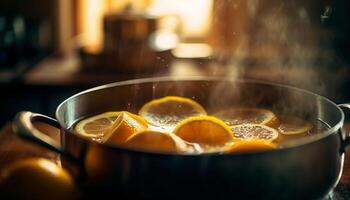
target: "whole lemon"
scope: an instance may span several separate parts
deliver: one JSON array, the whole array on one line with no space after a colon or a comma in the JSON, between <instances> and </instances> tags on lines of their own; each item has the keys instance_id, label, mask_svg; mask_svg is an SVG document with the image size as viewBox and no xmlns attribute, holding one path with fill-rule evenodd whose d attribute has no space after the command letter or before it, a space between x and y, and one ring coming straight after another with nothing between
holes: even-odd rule
<instances>
[{"instance_id":1,"label":"whole lemon","mask_svg":"<svg viewBox=\"0 0 350 200\"><path fill-rule=\"evenodd\" d=\"M16 161L3 169L0 178L0 195L8 199L39 199L37 200L46 199L79 199L78 191L70 174L64 169L53 162L46 159L38 158L30 158L24 160Z\"/></svg>"}]
</instances>

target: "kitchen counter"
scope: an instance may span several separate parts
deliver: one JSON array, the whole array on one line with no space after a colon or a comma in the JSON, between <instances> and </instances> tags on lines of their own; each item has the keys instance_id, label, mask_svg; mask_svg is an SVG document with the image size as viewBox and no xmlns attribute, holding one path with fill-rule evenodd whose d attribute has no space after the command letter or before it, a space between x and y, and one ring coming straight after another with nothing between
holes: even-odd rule
<instances>
[{"instance_id":1,"label":"kitchen counter","mask_svg":"<svg viewBox=\"0 0 350 200\"><path fill-rule=\"evenodd\" d=\"M101 70L97 67L92 71L87 70L82 64L81 60L77 54L71 54L64 57L60 57L50 56L44 59L18 79L18 83L27 86L43 87L74 88L84 89L108 83L139 78L166 76L178 77L189 76L213 76L226 77L231 79L240 78L244 78L262 80L290 85L309 90L321 95L325 96L338 103L342 103L350 99L347 88L350 78L350 71L346 64L342 65L335 69L326 67L312 68L302 67L304 66L283 67L271 65L265 65L251 61L246 63L236 59L228 61L219 61L216 59L203 60L189 59L175 59L171 61L169 65L157 68L147 72L139 73L137 71L131 72L125 72L116 70L112 71L105 71ZM332 73L327 72L331 69Z\"/></svg>"},{"instance_id":2,"label":"kitchen counter","mask_svg":"<svg viewBox=\"0 0 350 200\"><path fill-rule=\"evenodd\" d=\"M0 169L1 169L8 164L16 160L31 157L39 157L46 158L60 165L60 156L56 153L50 151L46 149L32 143L24 141L16 136L13 131L10 122L0 130ZM347 147L347 153L345 159L342 178L332 194L325 199L345 200L350 198L350 147ZM42 124L38 124L35 126L57 140L59 140L59 130L55 128L48 125ZM350 130L350 123L345 125L346 130Z\"/></svg>"},{"instance_id":3,"label":"kitchen counter","mask_svg":"<svg viewBox=\"0 0 350 200\"><path fill-rule=\"evenodd\" d=\"M73 54L62 58L55 57L51 56L46 58L39 63L31 70L26 73L20 80L24 85L39 85L69 87L90 87L113 82L139 78L165 76L210 76L217 75L221 76L225 75L225 67L214 64L202 63L187 59L179 60L175 60L168 66L141 73L136 72L125 72L116 70L112 71L101 71L97 68L93 71L87 71L81 64L79 57Z\"/></svg>"}]
</instances>

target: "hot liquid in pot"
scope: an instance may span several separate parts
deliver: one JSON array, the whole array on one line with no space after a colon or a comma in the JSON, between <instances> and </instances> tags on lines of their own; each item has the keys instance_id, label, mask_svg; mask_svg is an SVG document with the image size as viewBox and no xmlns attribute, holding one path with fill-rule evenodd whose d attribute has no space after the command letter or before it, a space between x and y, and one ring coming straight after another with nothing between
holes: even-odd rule
<instances>
[{"instance_id":1,"label":"hot liquid in pot","mask_svg":"<svg viewBox=\"0 0 350 200\"><path fill-rule=\"evenodd\" d=\"M277 130L278 134L277 138L271 141L267 141L275 145L274 148L283 148L288 145L288 143L301 141L306 138L319 134L321 134L329 128L327 124L321 120L315 119L308 119L300 117L294 116L285 116L276 114L280 124L272 128ZM227 144L211 146L207 146L200 143L193 142L184 140L180 138L175 135L177 143L179 143L181 147L181 151L178 153L195 154L208 153L217 152L224 153L228 151L224 146L228 146L232 144ZM291 127L282 126L295 123L292 119L298 119L302 123L307 124L312 127L306 131L299 133L295 133L289 134L283 133L283 129L287 129ZM170 131L169 127L156 126L149 123L147 129L154 131L161 132L170 132L171 135L175 133ZM111 143L110 141L102 139L104 136L102 131L99 136L93 137L89 137L83 136L97 142L104 143ZM74 132L81 135L77 129L77 124L91 117L85 117L74 124L71 129ZM268 149L256 147L253 145L250 150L255 151L266 150ZM243 139L235 139L232 143L239 141L245 140ZM153 150L157 153L157 147ZM129 148L127 144L124 148ZM115 120L116 116L111 119ZM108 122L100 122L103 124ZM153 145L158 146L157 143ZM131 148L134 149L135 145ZM247 141L251 141L248 138ZM118 142L118 147L120 144ZM224 121L224 119L220 119Z\"/></svg>"}]
</instances>

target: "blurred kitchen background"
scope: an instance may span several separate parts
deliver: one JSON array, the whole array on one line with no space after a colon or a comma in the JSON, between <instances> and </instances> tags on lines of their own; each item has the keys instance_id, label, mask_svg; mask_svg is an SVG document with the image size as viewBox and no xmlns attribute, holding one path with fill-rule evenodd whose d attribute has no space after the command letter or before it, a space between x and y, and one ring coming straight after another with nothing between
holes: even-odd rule
<instances>
[{"instance_id":1,"label":"blurred kitchen background","mask_svg":"<svg viewBox=\"0 0 350 200\"><path fill-rule=\"evenodd\" d=\"M298 86L326 96L337 103L350 101L349 83L350 79L350 20L349 16L350 2L345 0L169 0L5 0L0 0L0 86L1 90L0 107L0 126L11 120L19 110L29 110L53 116L56 106L66 98L79 91L102 84L136 78L160 76L222 76L232 78L248 78L264 80Z\"/></svg>"}]
</instances>

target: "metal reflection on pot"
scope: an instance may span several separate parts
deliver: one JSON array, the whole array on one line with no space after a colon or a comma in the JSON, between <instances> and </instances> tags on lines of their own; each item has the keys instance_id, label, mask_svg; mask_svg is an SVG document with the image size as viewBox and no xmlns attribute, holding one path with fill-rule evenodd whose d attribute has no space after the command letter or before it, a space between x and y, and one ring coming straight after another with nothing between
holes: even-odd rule
<instances>
[{"instance_id":1,"label":"metal reflection on pot","mask_svg":"<svg viewBox=\"0 0 350 200\"><path fill-rule=\"evenodd\" d=\"M136 80L116 83L98 87L82 92L67 99L57 109L56 120L37 114L25 112L18 115L15 121L15 129L18 134L56 151L61 152L63 165L74 167L78 173L78 182L88 195L99 197L110 195L123 198L191 198L230 197L234 193L236 197L243 198L276 199L316 199L324 197L338 183L342 170L344 155L344 147L349 143L342 128L344 121L343 111L335 104L326 98L307 91L286 86L263 82L247 80L239 80L233 81L228 79L207 77L197 78L159 78ZM311 119L315 119L327 124L328 128L311 137L299 141L286 144L284 148L272 151L243 153L239 154L222 154L214 153L194 155L170 153L159 153L127 149L122 146L98 143L85 138L73 132L71 128L79 119L106 111L113 110L126 110L136 113L144 103L156 98L173 95L182 96L194 99L209 110L214 111L224 107L245 106L259 106L288 113L301 113ZM59 127L61 131L61 146L45 136L30 124L35 121L43 121ZM218 91L218 87L221 91L231 91L232 95Z\"/></svg>"}]
</instances>

